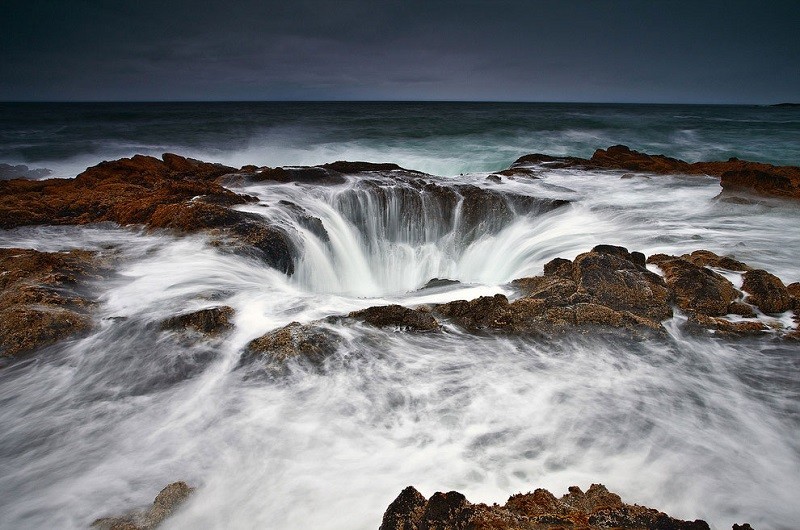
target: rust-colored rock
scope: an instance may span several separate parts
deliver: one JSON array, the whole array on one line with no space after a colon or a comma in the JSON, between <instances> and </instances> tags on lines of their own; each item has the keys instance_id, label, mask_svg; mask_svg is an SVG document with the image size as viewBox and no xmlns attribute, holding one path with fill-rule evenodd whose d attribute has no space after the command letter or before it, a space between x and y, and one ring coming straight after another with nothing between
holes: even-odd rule
<instances>
[{"instance_id":1,"label":"rust-colored rock","mask_svg":"<svg viewBox=\"0 0 800 530\"><path fill-rule=\"evenodd\" d=\"M572 157L556 157L538 154L527 155L519 158L508 171L520 171L530 165L542 165L553 168L573 168L623 170L659 174L709 175L720 178L720 184L724 191L741 191L785 198L800 199L800 166L776 166L764 163L745 161L734 158L724 161L712 161L691 163L662 155L652 155L633 150L623 145L616 145L605 149L599 149L588 159Z\"/></svg>"},{"instance_id":2,"label":"rust-colored rock","mask_svg":"<svg viewBox=\"0 0 800 530\"><path fill-rule=\"evenodd\" d=\"M159 492L150 508L146 510L133 511L118 517L108 517L99 519L93 522L91 527L100 530L152 530L158 527L161 523L175 512L195 490L182 481L169 484Z\"/></svg>"},{"instance_id":3,"label":"rust-colored rock","mask_svg":"<svg viewBox=\"0 0 800 530\"><path fill-rule=\"evenodd\" d=\"M82 291L82 284L100 269L102 264L96 253L82 250L49 253L28 249L0 248L0 356L7 357L23 354L88 331L93 326L90 311L93 302Z\"/></svg>"},{"instance_id":4,"label":"rust-colored rock","mask_svg":"<svg viewBox=\"0 0 800 530\"><path fill-rule=\"evenodd\" d=\"M181 332L182 331L192 331L209 336L213 336L221 334L228 331L234 327L231 319L234 313L234 309L228 306L220 306L178 315L164 320L161 324L161 329Z\"/></svg>"},{"instance_id":5,"label":"rust-colored rock","mask_svg":"<svg viewBox=\"0 0 800 530\"><path fill-rule=\"evenodd\" d=\"M748 293L747 301L758 307L765 313L778 313L786 311L790 309L792 305L790 295L786 287L780 279L762 269L747 271L743 276L743 281L742 290Z\"/></svg>"},{"instance_id":6,"label":"rust-colored rock","mask_svg":"<svg viewBox=\"0 0 800 530\"><path fill-rule=\"evenodd\" d=\"M351 312L347 317L363 321L369 325L382 328L389 327L407 331L434 331L440 328L438 321L429 312L418 309L408 308L398 305L372 307L362 310Z\"/></svg>"},{"instance_id":7,"label":"rust-colored rock","mask_svg":"<svg viewBox=\"0 0 800 530\"><path fill-rule=\"evenodd\" d=\"M538 489L532 493L512 495L504 506L496 505L472 504L459 492L436 493L427 500L411 486L407 487L385 512L380 530L551 530L571 528L590 530L621 528L636 530L709 530L708 524L703 520L685 521L675 519L657 510L623 503L620 497L598 484L593 484L585 494L579 487L569 487L569 493L558 499L546 490Z\"/></svg>"},{"instance_id":8,"label":"rust-colored rock","mask_svg":"<svg viewBox=\"0 0 800 530\"><path fill-rule=\"evenodd\" d=\"M650 257L648 261L656 264L664 271L666 283L673 293L675 301L682 310L686 311L697 312L711 316L721 316L729 313L729 306L738 298L739 293L730 281L718 274L705 267L699 266L682 258L662 255L655 255Z\"/></svg>"},{"instance_id":9,"label":"rust-colored rock","mask_svg":"<svg viewBox=\"0 0 800 530\"><path fill-rule=\"evenodd\" d=\"M659 321L671 317L672 311L669 304L670 294L662 278L644 267L645 256L640 253L630 253L625 248L599 244L591 251L580 255L573 261L557 258L544 266L545 276L517 279L513 283L525 296L512 302L502 295L483 297L470 301L456 301L436 306L433 311L468 331L485 331L543 335L559 334L574 330L587 332L601 328L615 329L635 334L663 331Z\"/></svg>"},{"instance_id":10,"label":"rust-colored rock","mask_svg":"<svg viewBox=\"0 0 800 530\"><path fill-rule=\"evenodd\" d=\"M78 225L108 221L123 225L139 224L152 228L163 228L185 233L212 230L223 231L223 235L254 251L270 265L289 274L293 272L293 246L284 230L269 226L258 216L230 209L234 205L252 202L254 198L232 192L215 181L235 169L229 167L197 161L166 153L161 159L141 155L99 164L88 169L73 179L52 179L36 181L14 180L0 182L0 229L31 225Z\"/></svg>"},{"instance_id":11,"label":"rust-colored rock","mask_svg":"<svg viewBox=\"0 0 800 530\"><path fill-rule=\"evenodd\" d=\"M696 250L689 254L682 255L681 258L694 264L701 267L709 267L728 270L738 272L744 272L752 269L748 265L731 257L725 256L720 256L708 250Z\"/></svg>"}]
</instances>

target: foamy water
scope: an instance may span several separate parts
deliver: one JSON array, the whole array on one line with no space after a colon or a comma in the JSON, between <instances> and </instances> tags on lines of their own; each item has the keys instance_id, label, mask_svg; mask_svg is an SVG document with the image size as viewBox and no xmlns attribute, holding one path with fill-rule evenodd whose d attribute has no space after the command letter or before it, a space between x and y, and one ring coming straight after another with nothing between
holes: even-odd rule
<instances>
[{"instance_id":1,"label":"foamy water","mask_svg":"<svg viewBox=\"0 0 800 530\"><path fill-rule=\"evenodd\" d=\"M401 207L381 211L354 183L324 189L292 185L253 186L239 191L258 194L269 207L246 206L277 223L295 223L277 201L290 200L323 221L329 241L296 224L293 236L304 251L291 278L250 259L217 251L201 236L178 238L110 227L18 229L1 233L0 244L52 250L82 246L116 254L115 274L91 287L100 300L97 332L0 369L0 528L84 528L95 518L146 505L165 484L183 479L199 489L165 528L377 529L385 507L410 483L427 495L456 488L474 502L502 502L512 493L544 487L560 495L569 486L602 482L626 500L659 508L676 517L706 519L717 529L748 520L757 528L792 529L800 522L796 493L800 484L800 364L797 345L769 339L725 342L682 335L677 319L667 323L669 338L636 343L584 337L546 343L522 338L469 336L453 328L434 334L401 333L353 324L331 326L341 337L341 348L320 367L294 361L280 376L239 362L247 341L293 321L305 322L374 305L432 303L511 291L506 284L513 278L535 274L553 257L571 258L599 243L621 244L646 253L682 253L705 247L777 273L787 283L800 280L798 261L800 212L793 204L769 201L745 206L714 200L720 189L715 179L671 177L621 179L619 174L550 171L540 180L520 179L493 186L479 172L457 180L538 197L570 199L573 204L546 213L519 214L503 225L465 232L459 212L438 217L433 209L410 225ZM159 321L174 314L222 304L236 308L235 331L223 340L192 342L158 330ZM460 285L418 290L433 277L460 280Z\"/></svg>"}]
</instances>

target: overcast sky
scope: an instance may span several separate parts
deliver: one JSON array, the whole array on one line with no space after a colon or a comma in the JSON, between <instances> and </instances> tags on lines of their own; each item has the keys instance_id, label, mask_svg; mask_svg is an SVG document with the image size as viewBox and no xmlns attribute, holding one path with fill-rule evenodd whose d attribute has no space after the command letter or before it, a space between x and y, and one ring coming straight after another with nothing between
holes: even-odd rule
<instances>
[{"instance_id":1,"label":"overcast sky","mask_svg":"<svg viewBox=\"0 0 800 530\"><path fill-rule=\"evenodd\" d=\"M277 1L129 0L0 0L0 100L459 100L732 103L770 103L800 100L800 1L517 0Z\"/></svg>"}]
</instances>

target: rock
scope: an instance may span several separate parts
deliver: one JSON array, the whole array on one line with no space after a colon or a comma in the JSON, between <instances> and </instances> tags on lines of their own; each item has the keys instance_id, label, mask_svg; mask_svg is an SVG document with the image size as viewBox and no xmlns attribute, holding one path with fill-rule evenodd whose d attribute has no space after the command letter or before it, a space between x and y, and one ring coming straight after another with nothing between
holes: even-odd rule
<instances>
[{"instance_id":1,"label":"rock","mask_svg":"<svg viewBox=\"0 0 800 530\"><path fill-rule=\"evenodd\" d=\"M630 254L625 248L606 245L598 245L590 252L579 255L573 262L573 278L577 284L579 294L584 293L593 301L619 311L627 311L645 318L658 321L672 317L672 312L669 303L669 292L662 278L646 269L641 262L641 258Z\"/></svg>"},{"instance_id":2,"label":"rock","mask_svg":"<svg viewBox=\"0 0 800 530\"><path fill-rule=\"evenodd\" d=\"M316 324L301 324L297 322L293 322L288 325L268 333L252 341L247 345L246 350L249 355L258 355L277 362L284 362L293 358L300 357L308 359L314 362L320 362L327 356L335 352L339 341L337 336L326 328Z\"/></svg>"},{"instance_id":3,"label":"rock","mask_svg":"<svg viewBox=\"0 0 800 530\"><path fill-rule=\"evenodd\" d=\"M425 289L430 289L449 286L452 285L456 285L461 283L461 281L444 278L433 278L424 285L420 290Z\"/></svg>"},{"instance_id":4,"label":"rock","mask_svg":"<svg viewBox=\"0 0 800 530\"><path fill-rule=\"evenodd\" d=\"M544 276L518 279L512 283L523 292L523 297L510 303L503 294L469 301L456 301L434 307L434 311L465 330L473 332L503 332L519 334L545 335L560 334L573 330L588 332L602 328L616 330L635 335L664 331L659 322L673 315L668 301L670 294L662 278L644 268L644 256L640 253L629 253L625 248L599 244L592 251L579 255L574 262L558 258L546 264Z\"/></svg>"},{"instance_id":5,"label":"rock","mask_svg":"<svg viewBox=\"0 0 800 530\"><path fill-rule=\"evenodd\" d=\"M689 254L685 254L680 257L698 266L705 267L710 267L739 272L747 271L752 269L748 265L742 262L726 256L720 256L708 250L697 250Z\"/></svg>"},{"instance_id":6,"label":"rock","mask_svg":"<svg viewBox=\"0 0 800 530\"><path fill-rule=\"evenodd\" d=\"M727 310L727 314L734 314L742 316L748 318L754 318L757 316L754 311L752 306L744 302L734 301L729 306Z\"/></svg>"},{"instance_id":7,"label":"rock","mask_svg":"<svg viewBox=\"0 0 800 530\"><path fill-rule=\"evenodd\" d=\"M707 175L720 178L720 184L725 192L745 191L751 193L795 199L800 199L800 166L776 166L763 163L744 161L733 158L726 161L715 161L690 163L662 155L651 155L633 150L623 145L617 145L604 149L598 149L589 160L573 157L556 157L538 154L527 155L518 159L508 171L519 171L531 165L542 165L552 168L573 168L619 170L661 174Z\"/></svg>"},{"instance_id":8,"label":"rock","mask_svg":"<svg viewBox=\"0 0 800 530\"><path fill-rule=\"evenodd\" d=\"M381 163L359 162L337 161L332 163L324 164L318 167L338 172L344 174L353 174L369 172L403 171L407 173L411 171L405 169L394 163Z\"/></svg>"},{"instance_id":9,"label":"rock","mask_svg":"<svg viewBox=\"0 0 800 530\"><path fill-rule=\"evenodd\" d=\"M780 313L789 310L792 304L788 290L781 280L775 276L763 270L752 270L747 272L743 276L743 281L742 290L749 293L746 301L756 306L765 313Z\"/></svg>"},{"instance_id":10,"label":"rock","mask_svg":"<svg viewBox=\"0 0 800 530\"><path fill-rule=\"evenodd\" d=\"M418 309L412 309L397 305L390 305L388 306L382 306L372 307L362 310L351 312L347 317L362 321L374 327L391 327L406 331L434 331L440 328L438 321L428 312Z\"/></svg>"},{"instance_id":11,"label":"rock","mask_svg":"<svg viewBox=\"0 0 800 530\"><path fill-rule=\"evenodd\" d=\"M418 527L416 521L421 520L423 514L428 500L412 486L408 486L400 494L389 506L384 514L379 530L414 530Z\"/></svg>"},{"instance_id":12,"label":"rock","mask_svg":"<svg viewBox=\"0 0 800 530\"><path fill-rule=\"evenodd\" d=\"M219 306L180 315L166 319L161 324L161 329L175 331L184 331L191 330L209 336L214 336L228 331L234 327L231 318L234 313L234 309L228 306Z\"/></svg>"},{"instance_id":13,"label":"rock","mask_svg":"<svg viewBox=\"0 0 800 530\"><path fill-rule=\"evenodd\" d=\"M480 297L471 301L459 300L435 306L435 312L449 319L460 327L471 332L480 332L486 330L510 329L513 319L508 299L502 293L497 295Z\"/></svg>"},{"instance_id":14,"label":"rock","mask_svg":"<svg viewBox=\"0 0 800 530\"><path fill-rule=\"evenodd\" d=\"M688 320L685 326L686 330L693 333L702 333L708 331L713 331L715 335L725 337L731 337L761 335L770 329L760 321L741 321L735 322L720 318L699 314L694 314L689 316Z\"/></svg>"},{"instance_id":15,"label":"rock","mask_svg":"<svg viewBox=\"0 0 800 530\"><path fill-rule=\"evenodd\" d=\"M496 184L498 184L502 183L502 179L500 175L494 174L487 176L486 179L487 180Z\"/></svg>"},{"instance_id":16,"label":"rock","mask_svg":"<svg viewBox=\"0 0 800 530\"><path fill-rule=\"evenodd\" d=\"M134 511L118 517L110 517L98 519L92 523L91 527L101 530L151 530L157 527L177 510L188 498L194 492L194 488L190 487L184 482L176 482L170 484L161 490L148 510L142 511Z\"/></svg>"},{"instance_id":17,"label":"rock","mask_svg":"<svg viewBox=\"0 0 800 530\"><path fill-rule=\"evenodd\" d=\"M703 520L681 521L656 510L636 505L624 504L618 495L610 492L602 485L593 484L586 493L574 486L569 489L569 493L558 499L546 490L538 489L532 493L512 495L504 506L479 504L472 504L459 492L436 493L428 500L412 487L406 488L386 510L380 530L554 530L574 527L589 530L616 528L673 530L709 530L708 524Z\"/></svg>"},{"instance_id":18,"label":"rock","mask_svg":"<svg viewBox=\"0 0 800 530\"><path fill-rule=\"evenodd\" d=\"M712 316L721 316L729 313L729 307L738 298L739 293L730 281L707 268L699 266L682 258L662 255L654 255L649 258L649 262L657 264L664 272L667 285L672 291L676 302L681 309L685 311L697 312Z\"/></svg>"},{"instance_id":19,"label":"rock","mask_svg":"<svg viewBox=\"0 0 800 530\"><path fill-rule=\"evenodd\" d=\"M97 275L104 263L96 253L80 250L47 253L29 249L0 248L0 356L7 357L20 355L89 331L94 323L89 311L95 302L81 292L86 280Z\"/></svg>"},{"instance_id":20,"label":"rock","mask_svg":"<svg viewBox=\"0 0 800 530\"><path fill-rule=\"evenodd\" d=\"M216 231L222 238L234 242L234 248L259 256L268 264L288 274L293 274L295 250L289 236L283 229L271 226L259 215L230 209L235 205L248 203L258 199L230 191L215 182L221 177L235 171L229 167L197 161L166 153L162 160L142 155L99 164L86 170L74 179L53 179L38 181L0 181L0 228L45 224L58 225L77 225L110 221L122 225L138 224L153 229L167 229L182 233L193 233L201 231Z\"/></svg>"}]
</instances>

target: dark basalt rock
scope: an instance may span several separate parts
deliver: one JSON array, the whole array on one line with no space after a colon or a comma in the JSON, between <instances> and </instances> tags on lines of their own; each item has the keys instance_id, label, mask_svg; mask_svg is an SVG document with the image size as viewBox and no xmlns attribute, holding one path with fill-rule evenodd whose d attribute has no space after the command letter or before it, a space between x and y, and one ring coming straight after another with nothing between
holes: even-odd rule
<instances>
[{"instance_id":1,"label":"dark basalt rock","mask_svg":"<svg viewBox=\"0 0 800 530\"><path fill-rule=\"evenodd\" d=\"M82 293L84 283L98 274L105 265L99 254L82 250L49 253L28 249L0 248L0 357L17 356L89 331L94 326L90 311L95 302Z\"/></svg>"},{"instance_id":2,"label":"dark basalt rock","mask_svg":"<svg viewBox=\"0 0 800 530\"><path fill-rule=\"evenodd\" d=\"M641 530L709 530L708 524L703 520L685 521L675 519L657 510L623 503L619 496L610 492L603 485L593 484L585 494L576 486L569 488L569 493L558 499L546 490L538 489L532 493L512 495L504 506L479 504L472 504L459 492L436 493L428 500L412 487L407 487L385 512L380 530L552 530L570 528L579 528L587 530L622 528Z\"/></svg>"},{"instance_id":3,"label":"dark basalt rock","mask_svg":"<svg viewBox=\"0 0 800 530\"><path fill-rule=\"evenodd\" d=\"M195 490L182 481L169 484L159 492L150 508L146 510L130 512L121 516L102 518L93 522L91 527L100 530L153 530L176 511L188 498Z\"/></svg>"},{"instance_id":4,"label":"dark basalt rock","mask_svg":"<svg viewBox=\"0 0 800 530\"><path fill-rule=\"evenodd\" d=\"M335 162L321 165L320 167L328 170L332 170L344 174L354 174L368 172L401 171L409 172L395 163L381 163L359 162L337 161Z\"/></svg>"},{"instance_id":5,"label":"dark basalt rock","mask_svg":"<svg viewBox=\"0 0 800 530\"><path fill-rule=\"evenodd\" d=\"M363 310L351 312L347 317L362 321L372 326L381 328L388 327L396 328L407 331L434 331L440 328L438 321L428 312L418 309L412 309L397 305L371 307Z\"/></svg>"},{"instance_id":6,"label":"dark basalt rock","mask_svg":"<svg viewBox=\"0 0 800 530\"><path fill-rule=\"evenodd\" d=\"M452 285L456 285L461 283L460 281L444 278L433 278L427 282L421 289L430 289L449 286Z\"/></svg>"},{"instance_id":7,"label":"dark basalt rock","mask_svg":"<svg viewBox=\"0 0 800 530\"><path fill-rule=\"evenodd\" d=\"M166 319L161 324L161 329L175 331L186 331L191 330L209 336L219 335L232 329L233 325L231 318L234 313L234 309L228 306L219 306L180 315Z\"/></svg>"},{"instance_id":8,"label":"dark basalt rock","mask_svg":"<svg viewBox=\"0 0 800 530\"><path fill-rule=\"evenodd\" d=\"M765 313L780 313L791 309L792 303L790 295L786 287L780 279L773 275L763 270L753 270L746 272L743 276L743 281L742 290L750 294L746 300L759 308Z\"/></svg>"}]
</instances>

